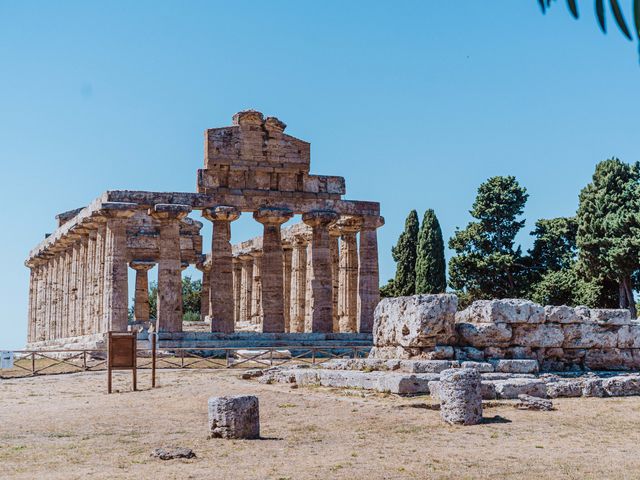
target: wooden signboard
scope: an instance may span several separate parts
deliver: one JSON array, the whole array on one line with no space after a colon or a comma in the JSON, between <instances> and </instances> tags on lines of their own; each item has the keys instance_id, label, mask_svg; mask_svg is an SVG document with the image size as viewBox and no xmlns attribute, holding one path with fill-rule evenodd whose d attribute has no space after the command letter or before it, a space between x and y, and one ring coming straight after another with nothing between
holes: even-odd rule
<instances>
[{"instance_id":1,"label":"wooden signboard","mask_svg":"<svg viewBox=\"0 0 640 480\"><path fill-rule=\"evenodd\" d=\"M136 351L137 343L137 332L108 332L108 358L107 362L108 378L108 393L112 393L112 370L131 370L133 375L133 390L136 391L137 387L137 355Z\"/></svg>"}]
</instances>

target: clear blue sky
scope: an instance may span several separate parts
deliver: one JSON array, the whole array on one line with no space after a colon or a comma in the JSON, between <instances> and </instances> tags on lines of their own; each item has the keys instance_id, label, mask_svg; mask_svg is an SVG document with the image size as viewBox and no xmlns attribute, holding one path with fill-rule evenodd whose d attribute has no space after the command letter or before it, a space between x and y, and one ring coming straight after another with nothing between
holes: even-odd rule
<instances>
[{"instance_id":1,"label":"clear blue sky","mask_svg":"<svg viewBox=\"0 0 640 480\"><path fill-rule=\"evenodd\" d=\"M639 66L635 43L627 42L614 29L605 37L598 31L590 1L581 1L582 19L574 22L561 1L544 17L534 0L465 1L181 2L40 2L0 0L0 254L0 348L19 348L25 344L28 270L23 264L29 250L54 228L54 214L84 205L107 189L138 189L164 191L192 191L203 160L203 130L229 124L234 112L253 107L288 123L287 132L312 143L312 172L346 177L348 198L380 201L387 224L379 233L382 282L395 273L390 253L410 209L435 208L446 238L470 220L468 212L479 184L489 176L514 174L531 195L525 211L527 226L520 239L526 249L530 244L528 234L535 219L573 214L579 190L588 182L597 162L615 154L629 163L638 159ZM234 225L233 240L247 239L261 229L247 214ZM210 225L204 224L205 246L210 240Z\"/></svg>"}]
</instances>

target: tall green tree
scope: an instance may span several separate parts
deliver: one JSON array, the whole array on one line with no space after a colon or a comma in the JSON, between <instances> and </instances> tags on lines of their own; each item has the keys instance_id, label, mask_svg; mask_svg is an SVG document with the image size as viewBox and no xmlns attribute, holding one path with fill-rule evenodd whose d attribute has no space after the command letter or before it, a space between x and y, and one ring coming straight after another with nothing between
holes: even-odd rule
<instances>
[{"instance_id":1,"label":"tall green tree","mask_svg":"<svg viewBox=\"0 0 640 480\"><path fill-rule=\"evenodd\" d=\"M626 164L615 157L599 163L596 167L592 180L581 192L579 198L577 240L580 268L588 276L599 277L618 284L619 308L628 308L635 318L636 310L633 289L634 285L633 277L640 268L640 163Z\"/></svg>"},{"instance_id":2,"label":"tall green tree","mask_svg":"<svg viewBox=\"0 0 640 480\"><path fill-rule=\"evenodd\" d=\"M533 246L528 252L526 262L528 271L527 280L529 287L528 297L537 302L546 305L575 305L580 281L575 267L577 254L576 240L577 222L574 217L562 217L551 219L541 219L536 222L535 228L530 234L535 237Z\"/></svg>"},{"instance_id":3,"label":"tall green tree","mask_svg":"<svg viewBox=\"0 0 640 480\"><path fill-rule=\"evenodd\" d=\"M415 272L416 262L417 241L419 229L419 222L416 210L412 210L406 219L404 232L401 234L395 247L392 248L392 255L394 260L397 264L395 278L393 284L395 296L405 296L415 294L416 270Z\"/></svg>"},{"instance_id":4,"label":"tall green tree","mask_svg":"<svg viewBox=\"0 0 640 480\"><path fill-rule=\"evenodd\" d=\"M429 209L425 212L418 236L416 262L416 282L415 293L420 294L426 293L428 294L443 293L446 289L446 268L444 252L444 243L441 228L435 213L433 209Z\"/></svg>"},{"instance_id":5,"label":"tall green tree","mask_svg":"<svg viewBox=\"0 0 640 480\"><path fill-rule=\"evenodd\" d=\"M464 304L477 299L518 297L524 290L525 267L522 261L521 247L514 247L515 236L525 224L525 220L520 220L528 195L525 188L519 185L514 176L496 176L489 179L479 187L476 199L470 212L476 221L470 222L464 230L457 230L449 242L449 247L457 253L449 261L449 285L458 292Z\"/></svg>"}]
</instances>

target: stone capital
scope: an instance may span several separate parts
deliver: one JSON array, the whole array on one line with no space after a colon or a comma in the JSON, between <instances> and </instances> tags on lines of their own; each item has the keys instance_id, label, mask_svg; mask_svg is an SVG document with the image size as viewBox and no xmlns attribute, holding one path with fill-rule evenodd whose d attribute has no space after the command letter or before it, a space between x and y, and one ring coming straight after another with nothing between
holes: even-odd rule
<instances>
[{"instance_id":1,"label":"stone capital","mask_svg":"<svg viewBox=\"0 0 640 480\"><path fill-rule=\"evenodd\" d=\"M135 211L138 207L138 205L134 203L124 202L103 202L100 207L100 209L96 212L98 216L108 218L114 218L125 219L129 218L134 215Z\"/></svg>"},{"instance_id":2,"label":"stone capital","mask_svg":"<svg viewBox=\"0 0 640 480\"><path fill-rule=\"evenodd\" d=\"M268 207L264 207L257 210L253 213L253 218L257 221L265 225L279 225L287 221L292 218L293 214L291 210L283 208Z\"/></svg>"},{"instance_id":3,"label":"stone capital","mask_svg":"<svg viewBox=\"0 0 640 480\"><path fill-rule=\"evenodd\" d=\"M291 240L291 243L294 248L297 247L304 247L308 244L309 240L309 236L305 234L297 234L299 235L294 235Z\"/></svg>"},{"instance_id":4,"label":"stone capital","mask_svg":"<svg viewBox=\"0 0 640 480\"><path fill-rule=\"evenodd\" d=\"M253 256L250 254L241 254L236 257L242 262L245 263L249 262L253 260Z\"/></svg>"},{"instance_id":5,"label":"stone capital","mask_svg":"<svg viewBox=\"0 0 640 480\"><path fill-rule=\"evenodd\" d=\"M363 216L362 219L362 225L361 230L374 230L384 225L385 221L384 222L384 217L380 216Z\"/></svg>"},{"instance_id":6,"label":"stone capital","mask_svg":"<svg viewBox=\"0 0 640 480\"><path fill-rule=\"evenodd\" d=\"M268 131L281 133L285 130L287 125L276 117L270 116L265 119L265 127Z\"/></svg>"},{"instance_id":7,"label":"stone capital","mask_svg":"<svg viewBox=\"0 0 640 480\"><path fill-rule=\"evenodd\" d=\"M305 213L302 217L302 221L306 224L312 227L318 227L327 226L338 219L339 217L338 213L334 211L328 210L316 210Z\"/></svg>"},{"instance_id":8,"label":"stone capital","mask_svg":"<svg viewBox=\"0 0 640 480\"><path fill-rule=\"evenodd\" d=\"M155 262L151 261L134 260L129 263L129 266L133 269L137 271L147 271L154 267L155 266Z\"/></svg>"},{"instance_id":9,"label":"stone capital","mask_svg":"<svg viewBox=\"0 0 640 480\"><path fill-rule=\"evenodd\" d=\"M237 220L239 218L240 214L239 210L235 207L231 206L217 206L214 207L203 209L202 214L203 217L211 221L227 221L229 222Z\"/></svg>"},{"instance_id":10,"label":"stone capital","mask_svg":"<svg viewBox=\"0 0 640 480\"><path fill-rule=\"evenodd\" d=\"M182 261L180 265L181 272L182 271L189 267L189 263L185 261Z\"/></svg>"},{"instance_id":11,"label":"stone capital","mask_svg":"<svg viewBox=\"0 0 640 480\"><path fill-rule=\"evenodd\" d=\"M244 110L233 115L232 119L233 125L244 127L247 126L261 126L264 122L264 117L262 113L258 111L254 110Z\"/></svg>"},{"instance_id":12,"label":"stone capital","mask_svg":"<svg viewBox=\"0 0 640 480\"><path fill-rule=\"evenodd\" d=\"M149 215L159 220L180 220L186 217L192 210L191 206L180 204L157 204L148 210Z\"/></svg>"},{"instance_id":13,"label":"stone capital","mask_svg":"<svg viewBox=\"0 0 640 480\"><path fill-rule=\"evenodd\" d=\"M350 234L354 234L360 231L362 227L363 223L363 219L360 217L342 217L333 225L334 229L338 231L341 235Z\"/></svg>"}]
</instances>

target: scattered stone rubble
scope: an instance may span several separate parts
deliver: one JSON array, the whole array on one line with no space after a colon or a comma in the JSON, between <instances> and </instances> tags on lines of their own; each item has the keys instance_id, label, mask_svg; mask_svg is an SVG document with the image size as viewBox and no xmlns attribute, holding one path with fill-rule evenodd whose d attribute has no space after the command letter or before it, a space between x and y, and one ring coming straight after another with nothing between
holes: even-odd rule
<instances>
[{"instance_id":1,"label":"scattered stone rubble","mask_svg":"<svg viewBox=\"0 0 640 480\"><path fill-rule=\"evenodd\" d=\"M151 456L158 458L162 460L169 460L179 458L184 458L188 459L195 458L196 456L192 449L187 448L183 447L172 447L170 448L157 448L152 451Z\"/></svg>"},{"instance_id":2,"label":"scattered stone rubble","mask_svg":"<svg viewBox=\"0 0 640 480\"><path fill-rule=\"evenodd\" d=\"M367 358L363 359L340 359L330 360L316 366L304 365L282 366L245 372L241 376L246 379L257 378L259 382L268 384L277 383L302 386L321 386L335 388L363 389L401 395L416 395L429 394L437 396L442 372L449 369L472 369L479 372L482 400L515 399L522 394L542 398L551 398L589 396L602 397L640 395L640 374L623 372L564 372L539 374L536 360L507 359L491 362L479 362L448 360L388 360Z\"/></svg>"},{"instance_id":3,"label":"scattered stone rubble","mask_svg":"<svg viewBox=\"0 0 640 480\"><path fill-rule=\"evenodd\" d=\"M553 401L545 399L524 394L518 396L518 401L513 407L523 410L527 410L548 411L553 410Z\"/></svg>"}]
</instances>

